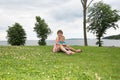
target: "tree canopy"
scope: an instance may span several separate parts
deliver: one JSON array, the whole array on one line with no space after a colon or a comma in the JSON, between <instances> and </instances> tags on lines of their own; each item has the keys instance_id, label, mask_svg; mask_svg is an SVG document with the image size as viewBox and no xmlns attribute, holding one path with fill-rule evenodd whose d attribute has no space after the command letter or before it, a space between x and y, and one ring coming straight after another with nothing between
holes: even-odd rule
<instances>
[{"instance_id":1,"label":"tree canopy","mask_svg":"<svg viewBox=\"0 0 120 80\"><path fill-rule=\"evenodd\" d=\"M102 38L104 34L106 34L107 29L112 28L117 29L118 27L119 26L115 23L119 20L120 20L120 17L117 10L112 10L110 5L106 4L101 1L97 3L94 3L92 7L89 7L88 12L89 13L88 17L88 21L87 21L89 24L88 28L87 26L88 31L89 31L94 34L96 34L96 36L98 40L96 43L97 45L102 46L101 36Z\"/></svg>"},{"instance_id":2,"label":"tree canopy","mask_svg":"<svg viewBox=\"0 0 120 80\"><path fill-rule=\"evenodd\" d=\"M38 43L40 45L46 45L46 41L45 41L50 33L51 33L51 30L48 26L44 19L40 19L42 18L40 16L36 16L36 21L35 25L34 30L37 34L37 37L40 38L40 39Z\"/></svg>"},{"instance_id":3,"label":"tree canopy","mask_svg":"<svg viewBox=\"0 0 120 80\"><path fill-rule=\"evenodd\" d=\"M24 45L26 40L26 34L24 30L20 24L19 23L15 23L12 27L8 26L9 30L8 28L7 33L8 43L12 45L18 45L16 46L23 45Z\"/></svg>"}]
</instances>

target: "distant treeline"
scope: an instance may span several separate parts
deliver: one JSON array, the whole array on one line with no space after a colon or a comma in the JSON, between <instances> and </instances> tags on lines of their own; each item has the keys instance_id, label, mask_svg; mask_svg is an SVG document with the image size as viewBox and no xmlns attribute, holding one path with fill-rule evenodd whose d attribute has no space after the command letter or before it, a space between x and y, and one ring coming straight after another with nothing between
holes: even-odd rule
<instances>
[{"instance_id":1,"label":"distant treeline","mask_svg":"<svg viewBox=\"0 0 120 80\"><path fill-rule=\"evenodd\" d=\"M120 39L120 34L116 35L114 35L105 37L102 39Z\"/></svg>"}]
</instances>

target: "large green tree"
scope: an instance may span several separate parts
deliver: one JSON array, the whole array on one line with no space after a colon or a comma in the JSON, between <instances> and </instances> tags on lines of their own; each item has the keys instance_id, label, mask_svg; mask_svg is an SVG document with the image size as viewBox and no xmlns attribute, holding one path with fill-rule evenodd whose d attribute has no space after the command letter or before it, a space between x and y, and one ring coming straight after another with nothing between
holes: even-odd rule
<instances>
[{"instance_id":1,"label":"large green tree","mask_svg":"<svg viewBox=\"0 0 120 80\"><path fill-rule=\"evenodd\" d=\"M114 29L118 28L118 25L116 23L120 18L120 17L117 10L112 10L110 5L106 4L101 1L100 2L94 3L92 7L89 8L88 13L89 11L88 20L89 26L87 27L88 31L89 31L94 34L96 34L96 36L98 40L96 43L97 45L102 46L101 36L102 38L103 36L109 28L114 28Z\"/></svg>"},{"instance_id":2,"label":"large green tree","mask_svg":"<svg viewBox=\"0 0 120 80\"><path fill-rule=\"evenodd\" d=\"M46 45L46 41L45 41L50 33L51 33L51 30L48 26L44 19L40 19L42 18L40 16L36 16L36 21L35 25L34 30L37 34L37 37L40 38L40 39L38 43L40 45Z\"/></svg>"},{"instance_id":3,"label":"large green tree","mask_svg":"<svg viewBox=\"0 0 120 80\"><path fill-rule=\"evenodd\" d=\"M19 46L20 45L24 45L26 40L26 34L24 30L20 24L19 23L15 23L12 27L8 26L7 34L8 42L9 44Z\"/></svg>"}]
</instances>

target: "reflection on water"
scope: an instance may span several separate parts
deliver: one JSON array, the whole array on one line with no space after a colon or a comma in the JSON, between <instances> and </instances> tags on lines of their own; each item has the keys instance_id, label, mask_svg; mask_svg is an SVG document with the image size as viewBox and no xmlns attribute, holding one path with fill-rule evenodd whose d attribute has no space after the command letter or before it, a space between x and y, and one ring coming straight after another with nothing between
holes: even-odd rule
<instances>
[{"instance_id":1,"label":"reflection on water","mask_svg":"<svg viewBox=\"0 0 120 80\"><path fill-rule=\"evenodd\" d=\"M111 40L103 39L103 46L116 46L120 47L120 40ZM83 39L77 40L79 39L75 40L66 40L67 44L72 45L78 45L83 46L84 44L84 43ZM26 40L26 45L38 45L38 41L36 40L28 40L27 42ZM91 46L96 46L96 44L95 44L97 40L95 39L89 39L88 41L88 45ZM8 46L7 41L0 41L0 45L4 46ZM53 45L54 44L54 40L47 40L47 45Z\"/></svg>"}]
</instances>

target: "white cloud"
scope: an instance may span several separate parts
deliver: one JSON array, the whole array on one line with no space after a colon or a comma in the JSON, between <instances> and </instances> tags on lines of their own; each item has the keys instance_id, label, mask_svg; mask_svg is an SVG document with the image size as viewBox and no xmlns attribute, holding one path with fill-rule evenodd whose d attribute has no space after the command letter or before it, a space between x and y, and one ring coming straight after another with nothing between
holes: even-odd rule
<instances>
[{"instance_id":1,"label":"white cloud","mask_svg":"<svg viewBox=\"0 0 120 80\"><path fill-rule=\"evenodd\" d=\"M53 32L48 38L49 39L55 39L57 30L60 29L62 29L63 30L66 37L67 38L83 38L82 17L82 6L80 2L80 0L44 0L8 0L0 0L0 36L0 40L6 40L6 31L8 28L8 26L12 26L15 22L17 22L21 24L25 30L27 34L27 39L32 40L37 39L36 34L37 33L33 32L33 29L35 21L35 16L40 16L46 20L44 21L46 21ZM118 0L102 0L106 3L110 4L112 7L113 8L120 10L119 3L120 5L120 1ZM120 30L120 29L119 29L115 31L114 29L111 29L107 31L108 34L104 36L115 34L119 34ZM88 34L88 38L95 38L95 36L89 33ZM94 2L98 1L99 0L94 0ZM120 25L120 22L117 23Z\"/></svg>"},{"instance_id":2,"label":"white cloud","mask_svg":"<svg viewBox=\"0 0 120 80\"><path fill-rule=\"evenodd\" d=\"M0 41L6 40L7 38L8 37L4 37L7 36L6 32L5 32L1 30L0 31Z\"/></svg>"}]
</instances>

